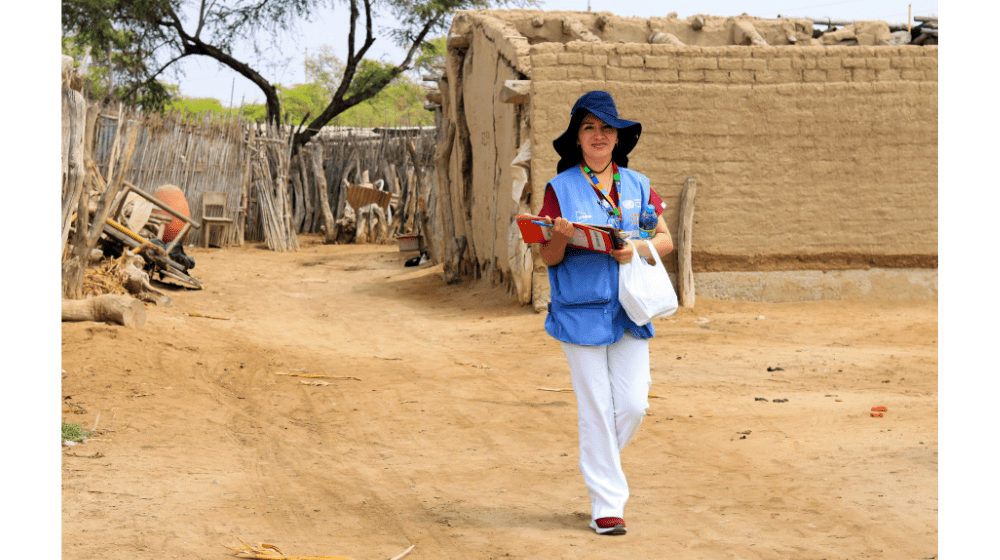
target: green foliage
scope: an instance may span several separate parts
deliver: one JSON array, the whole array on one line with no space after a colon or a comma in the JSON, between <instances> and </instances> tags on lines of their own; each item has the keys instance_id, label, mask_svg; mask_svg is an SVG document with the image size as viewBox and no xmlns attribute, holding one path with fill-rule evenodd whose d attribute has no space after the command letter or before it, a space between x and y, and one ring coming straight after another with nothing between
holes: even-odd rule
<instances>
[{"instance_id":1,"label":"green foliage","mask_svg":"<svg viewBox=\"0 0 1000 560\"><path fill-rule=\"evenodd\" d=\"M207 111L217 114L222 114L228 110L218 99L212 98L193 98L182 97L171 99L166 108L179 111L185 111L195 113L201 113Z\"/></svg>"},{"instance_id":2,"label":"green foliage","mask_svg":"<svg viewBox=\"0 0 1000 560\"><path fill-rule=\"evenodd\" d=\"M331 124L339 126L357 126L361 127L380 126L417 126L429 124L433 121L431 114L423 108L424 91L421 87L405 76L399 75L371 97L335 117ZM395 67L381 62L366 59L361 61L345 97L348 100L378 83L389 79Z\"/></svg>"},{"instance_id":3,"label":"green foliage","mask_svg":"<svg viewBox=\"0 0 1000 560\"><path fill-rule=\"evenodd\" d=\"M78 424L74 423L68 424L64 422L62 424L62 441L71 441L79 443L85 438L95 432L85 430Z\"/></svg>"},{"instance_id":4,"label":"green foliage","mask_svg":"<svg viewBox=\"0 0 1000 560\"><path fill-rule=\"evenodd\" d=\"M319 52L312 55L306 52L305 61L305 73L307 82L320 85L330 96L334 94L344 73L345 63L336 55L331 47L327 45L322 45Z\"/></svg>"},{"instance_id":5,"label":"green foliage","mask_svg":"<svg viewBox=\"0 0 1000 560\"><path fill-rule=\"evenodd\" d=\"M357 67L356 72L345 96L345 100L349 100L359 94L372 87L372 85L382 82L391 82L395 67L373 60L365 59L360 61Z\"/></svg>"},{"instance_id":6,"label":"green foliage","mask_svg":"<svg viewBox=\"0 0 1000 560\"><path fill-rule=\"evenodd\" d=\"M238 110L245 119L260 123L263 123L266 119L266 106L261 104L242 105Z\"/></svg>"},{"instance_id":7,"label":"green foliage","mask_svg":"<svg viewBox=\"0 0 1000 560\"><path fill-rule=\"evenodd\" d=\"M433 124L433 115L423 108L424 90L406 78L398 78L373 97L351 108L337 116L328 124L336 126L372 127L377 126L421 126Z\"/></svg>"},{"instance_id":8,"label":"green foliage","mask_svg":"<svg viewBox=\"0 0 1000 560\"><path fill-rule=\"evenodd\" d=\"M290 88L279 88L279 96L284 113L284 120L297 125L302 122L303 118L308 114L314 117L320 113L329 101L330 94L326 91L322 85L314 83L298 84Z\"/></svg>"},{"instance_id":9,"label":"green foliage","mask_svg":"<svg viewBox=\"0 0 1000 560\"><path fill-rule=\"evenodd\" d=\"M149 23L168 19L172 10L180 7L182 0L62 0L61 15L62 19L63 35L76 35L80 43L98 49L112 48L124 51L133 50L137 47L149 46L159 40L149 33Z\"/></svg>"},{"instance_id":10,"label":"green foliage","mask_svg":"<svg viewBox=\"0 0 1000 560\"><path fill-rule=\"evenodd\" d=\"M102 45L93 45L85 42L86 36L78 34L61 37L62 54L71 56L74 60L74 66L78 67L87 62L87 85L85 92L90 100L97 101L113 99L122 100L128 105L152 112L162 111L172 95L163 83L153 80L146 81L146 70L142 60L130 47L133 41L134 32L113 30L107 35L112 38L109 43Z\"/></svg>"},{"instance_id":11,"label":"green foliage","mask_svg":"<svg viewBox=\"0 0 1000 560\"><path fill-rule=\"evenodd\" d=\"M433 114L423 109L424 90L407 78L398 78L376 95L343 112L327 124L331 126L373 127L380 126L423 126L433 124ZM307 111L311 118L320 114L329 103L330 95L324 86L318 83L311 83L279 88L279 96L284 113L281 121L296 125L300 124ZM266 117L266 110L263 104L243 105L239 110L245 118L262 123Z\"/></svg>"},{"instance_id":12,"label":"green foliage","mask_svg":"<svg viewBox=\"0 0 1000 560\"><path fill-rule=\"evenodd\" d=\"M439 37L430 40L420 45L419 53L414 63L414 69L420 78L421 73L434 74L438 71L432 66L444 62L447 51L447 37Z\"/></svg>"},{"instance_id":13,"label":"green foliage","mask_svg":"<svg viewBox=\"0 0 1000 560\"><path fill-rule=\"evenodd\" d=\"M130 104L143 110L149 112L163 113L171 98L167 89L161 81L153 80L138 87L129 99L132 100Z\"/></svg>"},{"instance_id":14,"label":"green foliage","mask_svg":"<svg viewBox=\"0 0 1000 560\"><path fill-rule=\"evenodd\" d=\"M166 37L147 22L165 18L174 5L179 5L180 0L62 0L63 53L73 56L78 66L84 57L88 58L89 97L96 100L119 99L128 105L148 111L162 111L170 96L164 86L152 79L156 77L147 65L155 62L154 52L166 43Z\"/></svg>"}]
</instances>

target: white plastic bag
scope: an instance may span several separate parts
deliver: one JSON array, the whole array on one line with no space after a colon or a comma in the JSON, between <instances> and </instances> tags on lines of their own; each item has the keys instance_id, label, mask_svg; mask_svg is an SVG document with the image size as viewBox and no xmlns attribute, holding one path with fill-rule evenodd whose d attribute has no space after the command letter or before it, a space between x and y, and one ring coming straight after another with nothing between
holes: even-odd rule
<instances>
[{"instance_id":1,"label":"white plastic bag","mask_svg":"<svg viewBox=\"0 0 1000 560\"><path fill-rule=\"evenodd\" d=\"M653 244L647 239L646 241L655 260L655 264L649 264L645 258L641 257L633 244L633 256L631 262L619 266L619 299L629 318L638 326L643 326L655 318L668 317L676 312L678 305L677 297L666 270Z\"/></svg>"}]
</instances>

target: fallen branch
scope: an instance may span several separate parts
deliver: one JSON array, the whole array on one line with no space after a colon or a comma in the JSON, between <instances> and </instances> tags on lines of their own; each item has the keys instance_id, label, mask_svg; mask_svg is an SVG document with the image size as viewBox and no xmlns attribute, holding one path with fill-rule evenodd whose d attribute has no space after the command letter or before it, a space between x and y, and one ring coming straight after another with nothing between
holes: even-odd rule
<instances>
[{"instance_id":1,"label":"fallen branch","mask_svg":"<svg viewBox=\"0 0 1000 560\"><path fill-rule=\"evenodd\" d=\"M480 365L477 365L473 363L457 362L455 362L456 365L467 366L468 366L480 369L490 369L490 366L484 364Z\"/></svg>"},{"instance_id":2,"label":"fallen branch","mask_svg":"<svg viewBox=\"0 0 1000 560\"><path fill-rule=\"evenodd\" d=\"M347 558L339 556L286 556L274 545L263 543L256 547L247 544L237 537L240 543L239 545L233 543L231 546L223 545L222 546L233 552L237 557L265 560L351 560Z\"/></svg>"},{"instance_id":3,"label":"fallen branch","mask_svg":"<svg viewBox=\"0 0 1000 560\"><path fill-rule=\"evenodd\" d=\"M409 553L416 546L412 544L409 548L402 553L396 556L389 560L399 560L401 559Z\"/></svg>"},{"instance_id":4,"label":"fallen branch","mask_svg":"<svg viewBox=\"0 0 1000 560\"><path fill-rule=\"evenodd\" d=\"M133 328L140 328L144 325L146 318L146 311L142 302L131 297L108 294L81 300L62 299L62 321L83 321L106 322L118 324Z\"/></svg>"},{"instance_id":5,"label":"fallen branch","mask_svg":"<svg viewBox=\"0 0 1000 560\"><path fill-rule=\"evenodd\" d=\"M351 560L346 558L338 556L285 556L275 545L263 543L255 547L247 544L237 537L237 539L241 544L221 545L225 548L231 551L238 557L265 560ZM402 553L389 560L400 560L416 547L412 545Z\"/></svg>"},{"instance_id":6,"label":"fallen branch","mask_svg":"<svg viewBox=\"0 0 1000 560\"><path fill-rule=\"evenodd\" d=\"M224 320L230 320L230 318L210 316L208 315L204 315L196 313L185 313L186 315L194 317L207 318L211 319Z\"/></svg>"},{"instance_id":7,"label":"fallen branch","mask_svg":"<svg viewBox=\"0 0 1000 560\"><path fill-rule=\"evenodd\" d=\"M339 379L350 380L356 380L361 381L361 379L353 376L330 376L315 374L299 374L295 373L275 372L275 375L282 375L298 377L311 378Z\"/></svg>"},{"instance_id":8,"label":"fallen branch","mask_svg":"<svg viewBox=\"0 0 1000 560\"><path fill-rule=\"evenodd\" d=\"M93 459L98 458L103 458L104 454L98 450L95 454L91 455L82 455L74 453L63 452L63 455L71 457L85 458L89 458Z\"/></svg>"}]
</instances>

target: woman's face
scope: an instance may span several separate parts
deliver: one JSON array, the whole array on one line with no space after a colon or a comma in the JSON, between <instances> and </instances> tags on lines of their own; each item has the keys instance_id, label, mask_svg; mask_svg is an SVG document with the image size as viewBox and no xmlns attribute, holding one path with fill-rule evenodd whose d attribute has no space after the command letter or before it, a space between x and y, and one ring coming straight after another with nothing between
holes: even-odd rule
<instances>
[{"instance_id":1,"label":"woman's face","mask_svg":"<svg viewBox=\"0 0 1000 560\"><path fill-rule=\"evenodd\" d=\"M578 140L585 161L596 164L610 160L612 152L617 142L617 129L605 123L593 114L587 114L582 121L578 133Z\"/></svg>"}]
</instances>

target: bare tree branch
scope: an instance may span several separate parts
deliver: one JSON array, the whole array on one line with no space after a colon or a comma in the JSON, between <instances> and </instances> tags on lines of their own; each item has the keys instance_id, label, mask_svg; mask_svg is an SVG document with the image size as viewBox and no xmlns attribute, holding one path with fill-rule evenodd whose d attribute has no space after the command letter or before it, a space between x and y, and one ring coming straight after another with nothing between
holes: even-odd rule
<instances>
[{"instance_id":1,"label":"bare tree branch","mask_svg":"<svg viewBox=\"0 0 1000 560\"><path fill-rule=\"evenodd\" d=\"M198 23L193 37L200 37L201 32L203 28L206 18L205 19L206 10L211 6L208 6L208 0L201 0L200 6Z\"/></svg>"},{"instance_id":2,"label":"bare tree branch","mask_svg":"<svg viewBox=\"0 0 1000 560\"><path fill-rule=\"evenodd\" d=\"M189 53L182 53L175 57L162 66L159 70L152 74L144 80L136 83L129 87L121 96L124 100L135 94L138 89L155 81L156 77L159 75L175 62L190 55Z\"/></svg>"},{"instance_id":3,"label":"bare tree branch","mask_svg":"<svg viewBox=\"0 0 1000 560\"><path fill-rule=\"evenodd\" d=\"M338 89L330 103L319 116L310 123L306 130L295 135L295 145L294 150L308 142L324 126L337 115L373 97L404 71L408 69L414 55L428 34L439 22L444 15L445 11L439 11L435 16L426 22L412 43L403 62L399 65L391 68L387 74L365 85L353 93L349 99L344 98L354 76L359 58L348 61L348 67L345 71L344 77ZM374 40L371 37L371 21L369 12L368 36L369 40L364 48L366 50ZM352 20L352 36L354 28L354 20ZM365 0L366 8L370 0Z\"/></svg>"}]
</instances>

